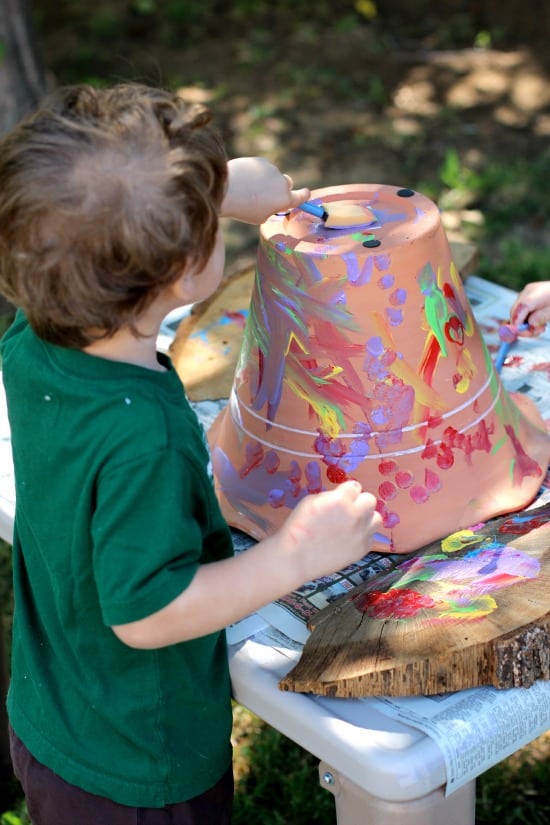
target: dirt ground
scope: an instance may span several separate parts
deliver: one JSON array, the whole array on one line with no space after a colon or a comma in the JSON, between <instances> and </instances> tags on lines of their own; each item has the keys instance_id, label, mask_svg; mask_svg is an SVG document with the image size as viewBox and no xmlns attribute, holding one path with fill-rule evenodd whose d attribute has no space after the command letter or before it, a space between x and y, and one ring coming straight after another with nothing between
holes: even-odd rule
<instances>
[{"instance_id":1,"label":"dirt ground","mask_svg":"<svg viewBox=\"0 0 550 825\"><path fill-rule=\"evenodd\" d=\"M343 183L387 183L414 188L429 194L450 150L456 150L462 165L479 172L489 164L506 166L511 160L539 158L550 146L550 85L548 81L547 50L519 43L498 51L480 37L484 47L454 49L440 48L441 37L395 34L389 26L360 24L322 26L304 23L286 28L276 21L271 29L244 21L240 29L206 36L178 35L168 21L152 16L129 15L122 27L107 20L100 27L101 5L92 24L60 12L43 21L41 34L45 60L53 82L60 84L85 76L105 82L129 79L181 87L190 98L210 104L226 139L229 155L261 154L273 160L299 184L314 188ZM462 234L466 223L480 219L468 191L454 191L445 204L449 232ZM258 230L232 224L227 229L229 268L240 265L253 254ZM548 231L548 227L526 223L514 228L523 240Z\"/></svg>"}]
</instances>

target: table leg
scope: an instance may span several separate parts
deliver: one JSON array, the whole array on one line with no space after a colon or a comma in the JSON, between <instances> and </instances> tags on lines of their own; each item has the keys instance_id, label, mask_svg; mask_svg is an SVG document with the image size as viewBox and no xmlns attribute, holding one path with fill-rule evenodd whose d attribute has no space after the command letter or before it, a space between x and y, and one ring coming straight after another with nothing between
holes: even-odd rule
<instances>
[{"instance_id":1,"label":"table leg","mask_svg":"<svg viewBox=\"0 0 550 825\"><path fill-rule=\"evenodd\" d=\"M475 824L475 779L446 798L442 788L418 799L402 802L393 802L374 797L322 761L319 766L320 785L335 796L337 825L405 825L471 825Z\"/></svg>"}]
</instances>

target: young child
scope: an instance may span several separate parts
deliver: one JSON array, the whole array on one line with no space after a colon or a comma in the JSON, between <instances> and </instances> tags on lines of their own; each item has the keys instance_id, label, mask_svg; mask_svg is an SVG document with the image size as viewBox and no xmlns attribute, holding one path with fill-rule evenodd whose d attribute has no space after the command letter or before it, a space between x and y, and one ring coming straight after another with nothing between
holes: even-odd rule
<instances>
[{"instance_id":1,"label":"young child","mask_svg":"<svg viewBox=\"0 0 550 825\"><path fill-rule=\"evenodd\" d=\"M12 677L8 699L14 769L23 786L33 825L213 825L230 822L232 798L230 685L224 627L308 581L343 568L364 555L379 524L374 498L353 481L303 500L279 532L236 557L207 472L208 456L203 434L171 364L158 356L155 345L160 323L170 309L211 296L223 277L224 247L218 217L225 216L256 223L299 204L310 195L264 159L242 158L229 161L205 110L189 107L173 93L130 84L103 90L81 87L64 90L0 143L0 290L21 309L2 342L2 370L8 401L16 481L16 511L13 553L15 603Z\"/></svg>"},{"instance_id":2,"label":"young child","mask_svg":"<svg viewBox=\"0 0 550 825\"><path fill-rule=\"evenodd\" d=\"M519 325L528 321L529 329L520 333L520 335L533 337L542 334L546 326L550 321L550 281L536 281L528 284L523 288L512 305L510 316L512 324Z\"/></svg>"}]
</instances>

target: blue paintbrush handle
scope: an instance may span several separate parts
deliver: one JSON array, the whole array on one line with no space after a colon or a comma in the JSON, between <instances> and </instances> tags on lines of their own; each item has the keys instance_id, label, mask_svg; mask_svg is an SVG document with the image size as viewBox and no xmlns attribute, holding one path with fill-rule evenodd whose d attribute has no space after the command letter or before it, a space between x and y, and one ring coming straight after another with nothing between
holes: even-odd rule
<instances>
[{"instance_id":1,"label":"blue paintbrush handle","mask_svg":"<svg viewBox=\"0 0 550 825\"><path fill-rule=\"evenodd\" d=\"M315 204L310 201L307 201L301 204L300 204L298 208L323 220L325 220L328 218L328 214L322 206Z\"/></svg>"}]
</instances>

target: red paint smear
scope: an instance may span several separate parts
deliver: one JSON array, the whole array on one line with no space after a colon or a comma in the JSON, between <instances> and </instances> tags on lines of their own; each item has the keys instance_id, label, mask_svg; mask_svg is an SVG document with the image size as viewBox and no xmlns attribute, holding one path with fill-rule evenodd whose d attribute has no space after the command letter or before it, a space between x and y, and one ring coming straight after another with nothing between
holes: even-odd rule
<instances>
[{"instance_id":1,"label":"red paint smear","mask_svg":"<svg viewBox=\"0 0 550 825\"><path fill-rule=\"evenodd\" d=\"M427 385L431 387L434 374L440 352L440 346L435 336L432 336L427 350L419 368L420 374Z\"/></svg>"},{"instance_id":2,"label":"red paint smear","mask_svg":"<svg viewBox=\"0 0 550 825\"><path fill-rule=\"evenodd\" d=\"M408 589L395 589L386 592L376 591L366 593L353 597L354 605L358 611L364 613L370 618L382 620L412 618L423 610L433 608L437 605L432 597L421 594L414 590Z\"/></svg>"},{"instance_id":3,"label":"red paint smear","mask_svg":"<svg viewBox=\"0 0 550 825\"><path fill-rule=\"evenodd\" d=\"M506 432L512 442L516 455L514 470L514 482L520 484L525 476L536 476L542 473L540 465L526 454L513 429L508 423L505 427Z\"/></svg>"},{"instance_id":4,"label":"red paint smear","mask_svg":"<svg viewBox=\"0 0 550 825\"><path fill-rule=\"evenodd\" d=\"M414 485L410 490L410 496L413 501L417 504L421 504L428 501L429 495L426 489L419 485Z\"/></svg>"},{"instance_id":5,"label":"red paint smear","mask_svg":"<svg viewBox=\"0 0 550 825\"><path fill-rule=\"evenodd\" d=\"M429 469L425 469L425 475L424 480L425 486L430 493L436 492L440 490L442 485L439 477L436 473Z\"/></svg>"},{"instance_id":6,"label":"red paint smear","mask_svg":"<svg viewBox=\"0 0 550 825\"><path fill-rule=\"evenodd\" d=\"M262 387L264 376L264 354L262 350L258 347L258 387Z\"/></svg>"},{"instance_id":7,"label":"red paint smear","mask_svg":"<svg viewBox=\"0 0 550 825\"><path fill-rule=\"evenodd\" d=\"M347 480L347 474L340 468L336 466L329 466L326 472L328 480L337 485Z\"/></svg>"},{"instance_id":8,"label":"red paint smear","mask_svg":"<svg viewBox=\"0 0 550 825\"><path fill-rule=\"evenodd\" d=\"M387 481L380 484L378 490L380 498L386 500L392 500L396 496L398 491L396 487L392 482Z\"/></svg>"},{"instance_id":9,"label":"red paint smear","mask_svg":"<svg viewBox=\"0 0 550 825\"><path fill-rule=\"evenodd\" d=\"M241 312L237 311L228 311L230 310L224 312L224 316L229 320L235 323L242 329L244 329L246 323L246 319L245 315Z\"/></svg>"},{"instance_id":10,"label":"red paint smear","mask_svg":"<svg viewBox=\"0 0 550 825\"><path fill-rule=\"evenodd\" d=\"M493 428L488 428L483 419L472 435L466 435L451 427L446 428L443 434L444 440L450 447L463 450L467 457L476 450L489 453L491 448L491 444L489 436L492 434Z\"/></svg>"},{"instance_id":11,"label":"red paint smear","mask_svg":"<svg viewBox=\"0 0 550 825\"><path fill-rule=\"evenodd\" d=\"M437 444L431 439L428 439L420 458L427 459L431 459L437 457L438 448Z\"/></svg>"},{"instance_id":12,"label":"red paint smear","mask_svg":"<svg viewBox=\"0 0 550 825\"><path fill-rule=\"evenodd\" d=\"M454 465L454 450L461 450L464 454L467 461L471 461L471 454L475 451L489 452L491 448L490 436L494 428L486 425L485 421L481 421L473 434L464 434L451 427L447 427L444 431L442 441L438 444L428 438L421 457L425 459L435 459L439 469L448 469Z\"/></svg>"},{"instance_id":13,"label":"red paint smear","mask_svg":"<svg viewBox=\"0 0 550 825\"><path fill-rule=\"evenodd\" d=\"M544 514L539 517L523 521L524 520L518 521L513 518L506 521L498 528L498 533L509 533L517 535L523 535L528 533L547 524L548 522L548 514Z\"/></svg>"},{"instance_id":14,"label":"red paint smear","mask_svg":"<svg viewBox=\"0 0 550 825\"><path fill-rule=\"evenodd\" d=\"M254 468L259 466L262 462L264 457L264 451L262 446L257 442L255 443L249 443L246 447L246 462L241 467L238 472L241 479L245 478Z\"/></svg>"},{"instance_id":15,"label":"red paint smear","mask_svg":"<svg viewBox=\"0 0 550 825\"><path fill-rule=\"evenodd\" d=\"M446 324L444 329L447 340L452 343L455 343L462 346L464 342L464 327L461 321L456 316L452 316Z\"/></svg>"},{"instance_id":16,"label":"red paint smear","mask_svg":"<svg viewBox=\"0 0 550 825\"><path fill-rule=\"evenodd\" d=\"M454 462L454 456L452 451L448 445L444 443L441 443L438 449L436 462L439 467L444 470L449 469L453 466Z\"/></svg>"},{"instance_id":17,"label":"red paint smear","mask_svg":"<svg viewBox=\"0 0 550 825\"><path fill-rule=\"evenodd\" d=\"M406 489L412 485L414 478L413 474L409 471L398 471L395 476L395 481L397 485L400 489Z\"/></svg>"}]
</instances>

